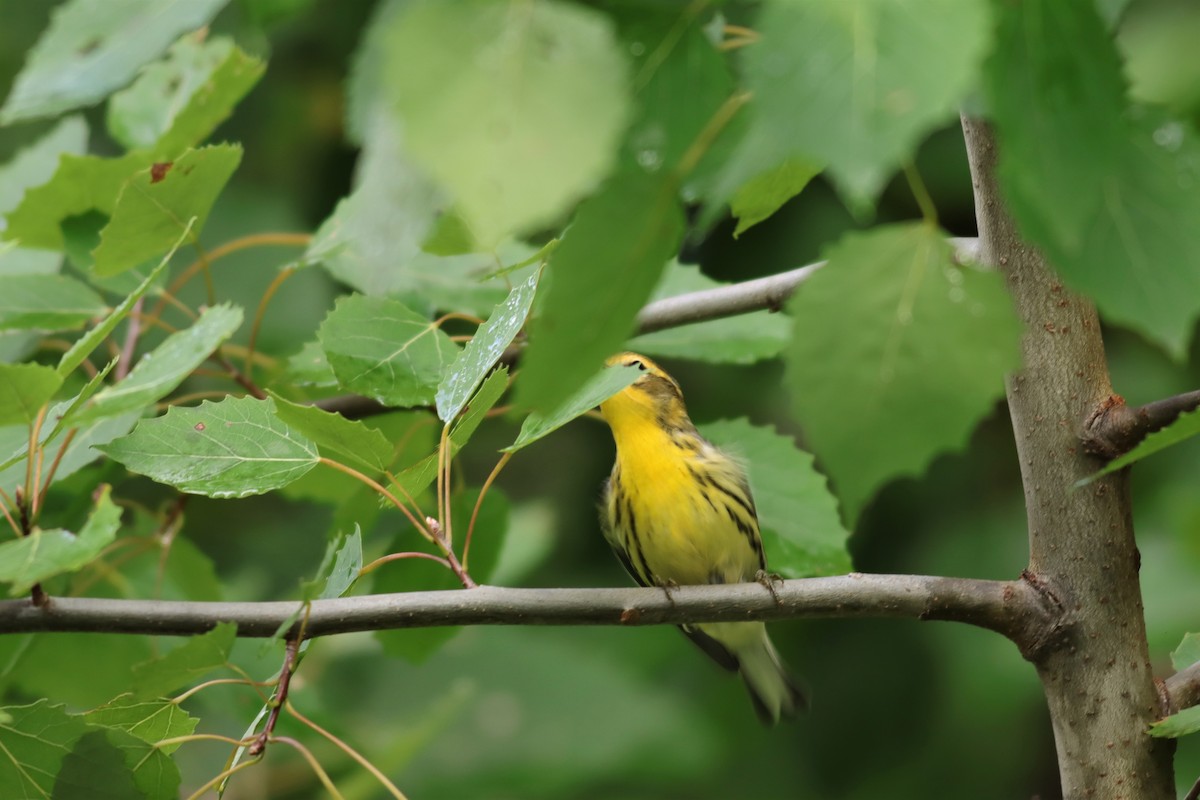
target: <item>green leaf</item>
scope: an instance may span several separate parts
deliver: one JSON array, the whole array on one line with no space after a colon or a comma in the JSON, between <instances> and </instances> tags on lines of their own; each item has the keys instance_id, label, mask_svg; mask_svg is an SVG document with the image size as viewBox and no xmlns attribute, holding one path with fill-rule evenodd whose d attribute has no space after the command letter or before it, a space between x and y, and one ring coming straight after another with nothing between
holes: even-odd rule
<instances>
[{"instance_id":1,"label":"green leaf","mask_svg":"<svg viewBox=\"0 0 1200 800\"><path fill-rule=\"evenodd\" d=\"M0 543L0 581L12 583L10 595L15 597L27 593L33 585L53 576L76 571L93 560L115 537L120 526L121 510L109 499L109 487L103 485L94 510L77 535L64 529L37 529L21 539Z\"/></svg>"},{"instance_id":2,"label":"green leaf","mask_svg":"<svg viewBox=\"0 0 1200 800\"><path fill-rule=\"evenodd\" d=\"M314 579L304 584L302 591L303 600L330 599L344 596L357 580L363 565L361 531L357 525L351 535L341 535L329 543L325 555Z\"/></svg>"},{"instance_id":3,"label":"green leaf","mask_svg":"<svg viewBox=\"0 0 1200 800\"><path fill-rule=\"evenodd\" d=\"M1200 634L1194 633L1189 633L1184 636L1176 650L1171 653L1171 662L1176 671L1185 669L1200 661Z\"/></svg>"},{"instance_id":4,"label":"green leaf","mask_svg":"<svg viewBox=\"0 0 1200 800\"><path fill-rule=\"evenodd\" d=\"M365 294L392 294L408 292L421 285L427 276L411 265L432 225L440 200L438 191L427 176L401 155L398 134L391 120L381 114L374 119L364 144L353 192L338 203L333 213L316 231L304 256L306 262L320 262L334 278Z\"/></svg>"},{"instance_id":5,"label":"green leaf","mask_svg":"<svg viewBox=\"0 0 1200 800\"><path fill-rule=\"evenodd\" d=\"M20 151L0 169L0 216L6 215L18 206L27 190L45 183L52 178L58 166L60 157L63 153L80 154L86 150L88 127L81 116L73 116L62 119L46 134ZM6 223L0 218L0 231L4 230Z\"/></svg>"},{"instance_id":6,"label":"green leaf","mask_svg":"<svg viewBox=\"0 0 1200 800\"><path fill-rule=\"evenodd\" d=\"M64 250L67 244L64 234L64 224L73 217L79 217L94 211L103 215L111 214L124 183L136 173L152 164L152 156L142 150L114 159L85 155L63 154L52 177L44 183L27 190L16 209L7 214L7 227L3 235L5 239L16 239L25 247Z\"/></svg>"},{"instance_id":7,"label":"green leaf","mask_svg":"<svg viewBox=\"0 0 1200 800\"><path fill-rule=\"evenodd\" d=\"M339 414L328 412L314 406L293 403L272 392L275 414L287 426L312 440L319 448L338 454L347 465L376 474L387 469L393 454L393 444L378 430L368 426L361 421L351 421Z\"/></svg>"},{"instance_id":8,"label":"green leaf","mask_svg":"<svg viewBox=\"0 0 1200 800\"><path fill-rule=\"evenodd\" d=\"M556 410L550 414L531 413L524 422L515 442L502 452L515 452L542 438L578 417L595 408L605 400L632 384L641 372L635 367L607 367L588 381Z\"/></svg>"},{"instance_id":9,"label":"green leaf","mask_svg":"<svg viewBox=\"0 0 1200 800\"><path fill-rule=\"evenodd\" d=\"M227 664L230 651L236 639L237 625L231 622L222 622L206 633L194 636L165 655L133 666L133 679L136 689L132 696L138 701L165 696L172 691L193 683L206 674Z\"/></svg>"},{"instance_id":10,"label":"green leaf","mask_svg":"<svg viewBox=\"0 0 1200 800\"><path fill-rule=\"evenodd\" d=\"M186 151L176 162L162 162L136 174L126 182L117 201L110 221L101 232L101 242L94 252L94 271L100 276L112 276L167 251L190 226L194 237L201 232L213 203L241 161L242 147L235 144L222 144Z\"/></svg>"},{"instance_id":11,"label":"green leaf","mask_svg":"<svg viewBox=\"0 0 1200 800\"><path fill-rule=\"evenodd\" d=\"M45 331L54 331L78 328L88 321L105 313L107 308L101 297L85 284L72 278L55 274L23 274L4 276L4 290L0 297L0 329L29 329Z\"/></svg>"},{"instance_id":12,"label":"green leaf","mask_svg":"<svg viewBox=\"0 0 1200 800\"><path fill-rule=\"evenodd\" d=\"M65 111L94 104L132 80L139 67L159 56L180 34L206 25L229 0L71 0L56 9L50 25L29 53L27 60L0 112L0 124L7 125L17 121L60 114Z\"/></svg>"},{"instance_id":13,"label":"green leaf","mask_svg":"<svg viewBox=\"0 0 1200 800\"><path fill-rule=\"evenodd\" d=\"M116 727L89 726L83 716L68 714L63 706L51 706L46 699L30 705L5 708L0 716L0 748L7 757L0 760L0 786L7 787L14 797L71 799L96 797L99 789L108 797L168 800L178 797L180 779L178 770L169 757L146 742Z\"/></svg>"},{"instance_id":14,"label":"green leaf","mask_svg":"<svg viewBox=\"0 0 1200 800\"><path fill-rule=\"evenodd\" d=\"M960 100L973 85L978 66L990 43L991 19L987 0L813 0L801 3L778 0L767 4L755 27L763 38L745 51L746 87L753 92L756 118L765 126L789 137L793 154L827 165L840 187L855 201L872 202L890 171L910 155L923 135L952 117Z\"/></svg>"},{"instance_id":15,"label":"green leaf","mask_svg":"<svg viewBox=\"0 0 1200 800\"><path fill-rule=\"evenodd\" d=\"M1177 738L1200 731L1200 706L1192 706L1150 725L1150 735L1159 738Z\"/></svg>"},{"instance_id":16,"label":"green leaf","mask_svg":"<svg viewBox=\"0 0 1200 800\"><path fill-rule=\"evenodd\" d=\"M445 423L455 419L526 322L536 291L540 271L535 271L526 281L513 289L504 303L496 307L485 323L481 325L443 377L436 395L438 417Z\"/></svg>"},{"instance_id":17,"label":"green leaf","mask_svg":"<svg viewBox=\"0 0 1200 800\"><path fill-rule=\"evenodd\" d=\"M309 386L321 388L337 387L337 380L319 343L314 340L305 343L298 352L288 357L285 379L298 386Z\"/></svg>"},{"instance_id":18,"label":"green leaf","mask_svg":"<svg viewBox=\"0 0 1200 800\"><path fill-rule=\"evenodd\" d=\"M952 250L940 231L921 222L878 227L866 233L850 233L828 251L829 263L801 286L788 305L794 319L793 341L786 355L794 407L809 441L835 485L851 522L878 486L899 476L919 474L937 453L964 446L969 433L1003 395L1005 374L1018 368L1021 329L1000 274L955 264Z\"/></svg>"},{"instance_id":19,"label":"green leaf","mask_svg":"<svg viewBox=\"0 0 1200 800\"><path fill-rule=\"evenodd\" d=\"M320 326L318 339L340 384L347 390L368 396L388 406L406 406L431 404L444 371L457 355L458 348L449 337L429 320L395 300L352 295L340 299Z\"/></svg>"},{"instance_id":20,"label":"green leaf","mask_svg":"<svg viewBox=\"0 0 1200 800\"><path fill-rule=\"evenodd\" d=\"M688 4L636 4L614 7L621 41L634 57L633 70L634 104L633 121L626 135L625 147L630 160L649 170L669 170L677 168L681 160L736 88L726 56L720 52L702 27L704 7Z\"/></svg>"},{"instance_id":21,"label":"green leaf","mask_svg":"<svg viewBox=\"0 0 1200 800\"><path fill-rule=\"evenodd\" d=\"M1078 482L1076 486L1083 486L1105 475L1123 468L1169 447L1180 443L1200 433L1200 408L1182 414L1167 427L1149 434L1131 450L1106 464L1102 469Z\"/></svg>"},{"instance_id":22,"label":"green leaf","mask_svg":"<svg viewBox=\"0 0 1200 800\"><path fill-rule=\"evenodd\" d=\"M792 157L787 159L777 166L752 178L741 186L731 198L731 213L739 220L734 232L735 239L748 229L771 216L790 199L799 193L822 170L801 159Z\"/></svg>"},{"instance_id":23,"label":"green leaf","mask_svg":"<svg viewBox=\"0 0 1200 800\"><path fill-rule=\"evenodd\" d=\"M472 398L464 413L453 425L448 438L451 458L455 456L466 444L487 414L495 405L507 387L509 374L506 367L501 366L489 375ZM438 454L437 450L396 476L397 481L411 496L415 496L426 489L437 477Z\"/></svg>"},{"instance_id":24,"label":"green leaf","mask_svg":"<svg viewBox=\"0 0 1200 800\"><path fill-rule=\"evenodd\" d=\"M996 50L986 69L985 81L999 136L999 173L1007 204L1025 236L1041 247L1066 284L1093 299L1106 318L1133 328L1164 347L1177 360L1184 356L1200 306L1200 237L1195 236L1193 221L1200 216L1200 141L1189 125L1143 109L1128 110L1119 55L1093 4L1087 0L1036 0L1002 7Z\"/></svg>"},{"instance_id":25,"label":"green leaf","mask_svg":"<svg viewBox=\"0 0 1200 800\"><path fill-rule=\"evenodd\" d=\"M234 498L263 493L279 488L297 479L315 466L319 457L315 444L288 427L276 417L273 401L244 397L225 399L219 402L204 401L200 406L188 408L172 407L164 417L141 421L132 433L98 449L133 471L186 492L221 498Z\"/></svg>"},{"instance_id":26,"label":"green leaf","mask_svg":"<svg viewBox=\"0 0 1200 800\"><path fill-rule=\"evenodd\" d=\"M485 496L477 520L468 557L468 566L472 579L479 583L486 583L492 575L509 529L510 505L506 497L493 486ZM461 588L458 578L448 569L432 561L418 558L406 558L383 565L375 573L374 592L399 592ZM460 627L431 627L402 630L377 631L374 635L386 654L415 663L423 662L447 641L460 632ZM451 497L451 514L454 540L459 543L465 538L473 509L479 493L477 489L470 489ZM394 552L422 551L440 555L440 551L423 539L418 540L411 530L398 535L392 545Z\"/></svg>"},{"instance_id":27,"label":"green leaf","mask_svg":"<svg viewBox=\"0 0 1200 800\"><path fill-rule=\"evenodd\" d=\"M629 170L616 176L596 195L581 205L575 220L549 262L547 295L530 325L530 345L524 357L516 394L521 405L540 411L556 408L599 368L605 358L618 351L632 331L636 313L648 299L667 262L677 251L683 228L683 218L674 198L673 181Z\"/></svg>"},{"instance_id":28,"label":"green leaf","mask_svg":"<svg viewBox=\"0 0 1200 800\"><path fill-rule=\"evenodd\" d=\"M105 389L95 396L92 406L76 418L80 421L142 409L166 396L177 387L223 342L240 326L243 316L242 309L223 304L206 309L191 327L170 335L153 351L143 357L122 381Z\"/></svg>"},{"instance_id":29,"label":"green leaf","mask_svg":"<svg viewBox=\"0 0 1200 800\"><path fill-rule=\"evenodd\" d=\"M655 356L692 359L713 363L728 363L747 364L777 356L791 337L791 323L788 316L764 310L735 316L680 326L637 336L628 343L629 349ZM697 291L713 289L728 285L708 278L696 267L671 261L652 299L657 300Z\"/></svg>"},{"instance_id":30,"label":"green leaf","mask_svg":"<svg viewBox=\"0 0 1200 800\"><path fill-rule=\"evenodd\" d=\"M608 173L627 118L627 67L607 17L596 11L569 3L535 0L517 9L485 0L426 0L412 3L393 23L385 69L387 85L402 119L406 148L449 191L477 241L489 246L502 238L553 220Z\"/></svg>"},{"instance_id":31,"label":"green leaf","mask_svg":"<svg viewBox=\"0 0 1200 800\"><path fill-rule=\"evenodd\" d=\"M15 423L32 423L40 409L51 399L62 383L62 379L53 368L37 364L0 364L0 425L9 425Z\"/></svg>"},{"instance_id":32,"label":"green leaf","mask_svg":"<svg viewBox=\"0 0 1200 800\"><path fill-rule=\"evenodd\" d=\"M200 719L191 716L177 704L166 700L138 700L131 694L124 694L105 704L82 715L84 720L94 726L120 729L150 744L154 744L165 739L191 735ZM181 744L162 745L161 750L168 754L174 752Z\"/></svg>"},{"instance_id":33,"label":"green leaf","mask_svg":"<svg viewBox=\"0 0 1200 800\"><path fill-rule=\"evenodd\" d=\"M256 83L266 69L264 63L238 49L230 39L222 37L205 40L197 35L188 35L179 39L171 48L164 59L145 68L130 87L113 95L108 104L107 125L110 133L128 149L150 148L158 155L170 158L205 139L220 122L227 118L235 105Z\"/></svg>"},{"instance_id":34,"label":"green leaf","mask_svg":"<svg viewBox=\"0 0 1200 800\"><path fill-rule=\"evenodd\" d=\"M699 427L703 436L731 455L745 460L760 523L769 571L791 578L841 574L852 569L846 545L849 534L841 523L836 501L828 488L825 476L815 470L812 456L797 448L791 437L778 434L772 428L755 426L744 418L714 422Z\"/></svg>"},{"instance_id":35,"label":"green leaf","mask_svg":"<svg viewBox=\"0 0 1200 800\"><path fill-rule=\"evenodd\" d=\"M97 325L73 343L70 349L62 356L57 367L59 374L65 377L81 364L93 351L103 343L116 327L130 312L139 299L146 294L164 272L175 252L189 233L191 226L190 221L188 225L170 250L159 263L131 293Z\"/></svg>"}]
</instances>

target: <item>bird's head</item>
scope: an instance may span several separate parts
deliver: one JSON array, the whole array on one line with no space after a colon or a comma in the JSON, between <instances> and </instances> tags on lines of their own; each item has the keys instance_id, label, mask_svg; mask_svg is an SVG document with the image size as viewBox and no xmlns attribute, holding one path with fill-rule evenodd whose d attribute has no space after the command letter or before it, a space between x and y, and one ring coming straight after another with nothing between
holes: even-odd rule
<instances>
[{"instance_id":1,"label":"bird's head","mask_svg":"<svg viewBox=\"0 0 1200 800\"><path fill-rule=\"evenodd\" d=\"M687 415L679 385L674 379L650 359L632 352L624 352L609 358L606 362L608 366L625 366L637 368L641 373L632 384L600 404L600 412L613 428L635 421L654 421L662 427L675 427L687 420Z\"/></svg>"}]
</instances>

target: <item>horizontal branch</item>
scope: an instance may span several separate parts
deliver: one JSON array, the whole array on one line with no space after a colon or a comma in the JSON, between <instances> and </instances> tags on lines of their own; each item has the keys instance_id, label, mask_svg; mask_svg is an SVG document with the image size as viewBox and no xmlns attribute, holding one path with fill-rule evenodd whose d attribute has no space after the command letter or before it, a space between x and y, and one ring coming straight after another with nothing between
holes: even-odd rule
<instances>
[{"instance_id":1,"label":"horizontal branch","mask_svg":"<svg viewBox=\"0 0 1200 800\"><path fill-rule=\"evenodd\" d=\"M1165 713L1172 714L1189 707L1200 705L1200 662L1197 662L1167 678L1163 683L1168 705Z\"/></svg>"},{"instance_id":2,"label":"horizontal branch","mask_svg":"<svg viewBox=\"0 0 1200 800\"><path fill-rule=\"evenodd\" d=\"M1128 407L1120 396L1112 395L1088 419L1081 437L1084 448L1089 453L1111 460L1129 451L1149 434L1167 426L1181 414L1200 407L1200 389L1159 400L1134 408Z\"/></svg>"},{"instance_id":3,"label":"horizontal branch","mask_svg":"<svg viewBox=\"0 0 1200 800\"><path fill-rule=\"evenodd\" d=\"M958 621L996 631L1016 641L1023 649L1051 624L1050 615L1036 590L1024 581L1004 582L924 576L851 574L843 576L780 581L772 592L757 583L679 587L668 594L660 589L612 588L523 589L488 587L460 590L371 595L312 601L305 628L306 637L361 631L459 625L639 625L814 618L899 618ZM54 597L41 608L26 600L0 601L0 633L77 632L190 635L205 632L223 620L237 623L239 636L270 637L300 608L299 602L197 602Z\"/></svg>"}]
</instances>

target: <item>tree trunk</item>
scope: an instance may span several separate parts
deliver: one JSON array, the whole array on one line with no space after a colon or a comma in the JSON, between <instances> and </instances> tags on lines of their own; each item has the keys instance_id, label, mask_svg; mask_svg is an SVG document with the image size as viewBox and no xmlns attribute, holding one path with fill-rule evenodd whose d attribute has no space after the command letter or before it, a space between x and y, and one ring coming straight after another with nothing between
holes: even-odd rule
<instances>
[{"instance_id":1,"label":"tree trunk","mask_svg":"<svg viewBox=\"0 0 1200 800\"><path fill-rule=\"evenodd\" d=\"M1026 328L1022 344L1023 370L1008 379L1007 395L1019 456L1027 509L1030 551L1027 579L1062 609L1062 623L1053 635L1028 655L1039 671L1053 725L1064 798L1098 800L1174 798L1173 743L1148 737L1147 725L1160 717L1160 700L1149 662L1127 471L1120 471L1077 490L1074 483L1103 466L1080 447L1080 434L1089 416L1105 406L1113 396L1095 306L1064 288L1039 251L1022 240L1001 199L996 176L996 140L989 125L964 117L963 124L974 187L981 260L1001 269Z\"/></svg>"}]
</instances>

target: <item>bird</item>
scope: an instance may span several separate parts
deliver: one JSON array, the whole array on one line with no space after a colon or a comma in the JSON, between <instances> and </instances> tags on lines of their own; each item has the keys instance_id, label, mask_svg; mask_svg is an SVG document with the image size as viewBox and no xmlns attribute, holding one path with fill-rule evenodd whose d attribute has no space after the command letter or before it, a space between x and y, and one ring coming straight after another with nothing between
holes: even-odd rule
<instances>
[{"instance_id":1,"label":"bird","mask_svg":"<svg viewBox=\"0 0 1200 800\"><path fill-rule=\"evenodd\" d=\"M704 439L689 418L679 384L650 358L626 351L608 359L607 366L633 367L641 372L633 383L600 404L600 414L610 427L616 446L616 460L604 487L600 513L602 531L621 563L639 585L670 589L683 585L769 581L757 515L745 470L739 462ZM762 622L683 624L680 630L721 667L740 674L761 721L769 726L808 708L807 695L786 669Z\"/></svg>"}]
</instances>

